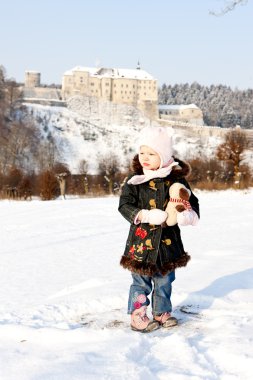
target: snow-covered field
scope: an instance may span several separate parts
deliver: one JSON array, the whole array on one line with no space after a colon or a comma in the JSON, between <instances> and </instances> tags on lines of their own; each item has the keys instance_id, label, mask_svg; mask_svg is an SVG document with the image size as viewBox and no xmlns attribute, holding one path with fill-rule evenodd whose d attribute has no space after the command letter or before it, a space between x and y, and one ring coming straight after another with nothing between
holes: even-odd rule
<instances>
[{"instance_id":1,"label":"snow-covered field","mask_svg":"<svg viewBox=\"0 0 253 380\"><path fill-rule=\"evenodd\" d=\"M130 273L120 267L119 262L128 232L128 224L117 211L118 197L59 200L48 202L34 200L30 202L0 201L0 380L81 380L100 379L155 380L213 379L226 380L245 380L253 378L253 236L252 229L253 207L253 191L252 191L197 192L201 206L201 223L196 227L183 227L182 231L185 247L193 257L187 268L178 270L173 292L174 315L179 318L179 326L167 331L161 329L150 334L133 333L129 328L129 317L126 312Z\"/></svg>"}]
</instances>

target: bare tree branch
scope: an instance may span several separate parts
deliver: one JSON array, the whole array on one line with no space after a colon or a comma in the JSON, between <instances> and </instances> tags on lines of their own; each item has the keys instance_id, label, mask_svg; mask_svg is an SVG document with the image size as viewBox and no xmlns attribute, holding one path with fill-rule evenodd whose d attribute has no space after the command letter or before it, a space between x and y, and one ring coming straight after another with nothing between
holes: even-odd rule
<instances>
[{"instance_id":1,"label":"bare tree branch","mask_svg":"<svg viewBox=\"0 0 253 380\"><path fill-rule=\"evenodd\" d=\"M225 7L218 12L213 11L209 11L209 14L215 16L222 16L227 13L234 10L236 6L240 5L244 5L249 1L247 0L232 0L234 1L229 1Z\"/></svg>"}]
</instances>

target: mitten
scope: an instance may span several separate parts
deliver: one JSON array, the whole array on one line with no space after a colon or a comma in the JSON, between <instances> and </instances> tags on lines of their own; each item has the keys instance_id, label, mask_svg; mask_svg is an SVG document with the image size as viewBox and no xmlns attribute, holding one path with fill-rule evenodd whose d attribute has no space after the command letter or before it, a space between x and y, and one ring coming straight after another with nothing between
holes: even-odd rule
<instances>
[{"instance_id":1,"label":"mitten","mask_svg":"<svg viewBox=\"0 0 253 380\"><path fill-rule=\"evenodd\" d=\"M153 209L149 210L145 209L141 209L140 217L137 218L143 223L147 223L156 225L160 225L166 220L168 216L167 212L164 211L159 209Z\"/></svg>"},{"instance_id":2,"label":"mitten","mask_svg":"<svg viewBox=\"0 0 253 380\"><path fill-rule=\"evenodd\" d=\"M192 210L186 210L182 212L178 212L177 215L177 220L178 224L182 226L191 225L195 226L198 222L199 219L197 214L194 210L190 209Z\"/></svg>"}]
</instances>

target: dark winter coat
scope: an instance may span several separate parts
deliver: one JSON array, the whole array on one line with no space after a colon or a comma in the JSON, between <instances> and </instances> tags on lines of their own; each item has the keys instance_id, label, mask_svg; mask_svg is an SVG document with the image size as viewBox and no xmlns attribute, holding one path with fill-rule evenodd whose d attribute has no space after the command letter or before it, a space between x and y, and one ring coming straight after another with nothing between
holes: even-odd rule
<instances>
[{"instance_id":1,"label":"dark winter coat","mask_svg":"<svg viewBox=\"0 0 253 380\"><path fill-rule=\"evenodd\" d=\"M138 156L135 156L133 163L134 174L129 176L122 190L119 203L119 211L131 224L129 233L126 244L125 251L121 259L120 264L125 268L142 275L152 276L158 272L164 275L176 268L186 266L190 258L184 249L178 224L171 227L167 226L150 225L147 223L134 224L134 220L141 209L148 209L157 208L164 211L169 200L169 188L175 182L179 182L191 189L185 178L189 173L190 169L189 165L177 159L174 160L180 164L175 166L170 174L164 178L157 178L142 184L136 185L128 184L127 181L135 174L144 174L139 163ZM199 215L199 206L197 197L192 192L189 201L193 210Z\"/></svg>"}]
</instances>

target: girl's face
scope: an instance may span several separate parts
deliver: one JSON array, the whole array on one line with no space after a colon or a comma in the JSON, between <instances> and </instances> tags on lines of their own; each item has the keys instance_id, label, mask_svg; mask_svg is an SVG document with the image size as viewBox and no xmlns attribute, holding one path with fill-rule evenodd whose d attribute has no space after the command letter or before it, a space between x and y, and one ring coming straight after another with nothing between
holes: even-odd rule
<instances>
[{"instance_id":1,"label":"girl's face","mask_svg":"<svg viewBox=\"0 0 253 380\"><path fill-rule=\"evenodd\" d=\"M140 147L140 150L139 155L138 155L141 166L145 169L151 170L155 170L159 168L161 163L160 155L151 148L143 145L143 146Z\"/></svg>"}]
</instances>

